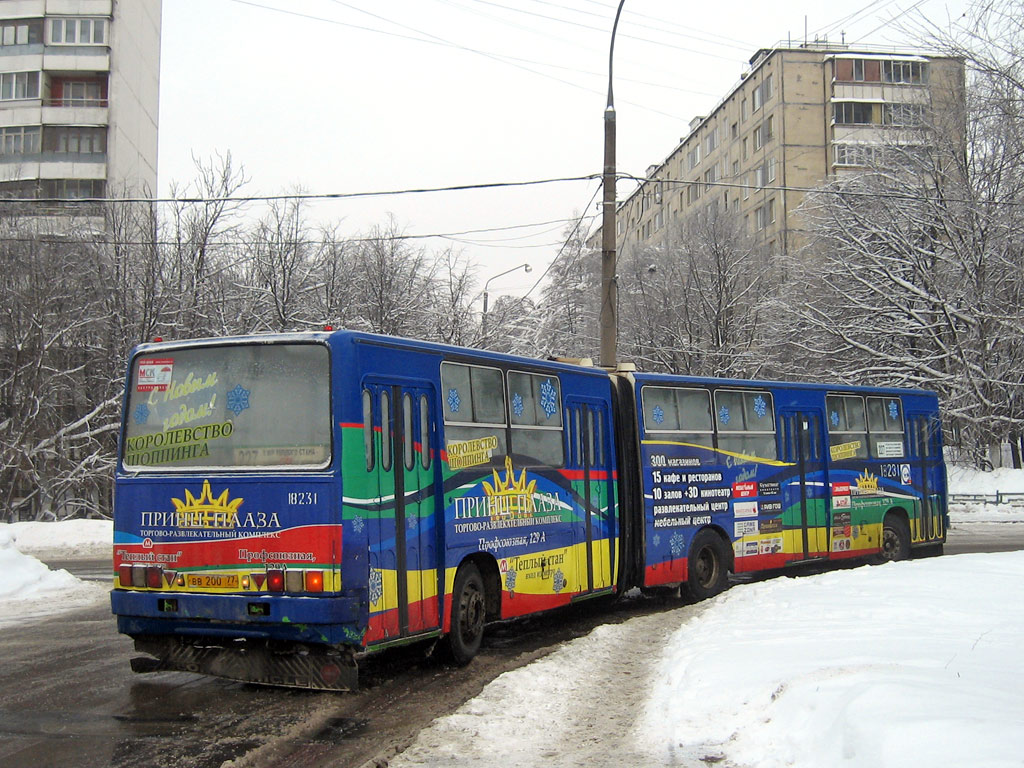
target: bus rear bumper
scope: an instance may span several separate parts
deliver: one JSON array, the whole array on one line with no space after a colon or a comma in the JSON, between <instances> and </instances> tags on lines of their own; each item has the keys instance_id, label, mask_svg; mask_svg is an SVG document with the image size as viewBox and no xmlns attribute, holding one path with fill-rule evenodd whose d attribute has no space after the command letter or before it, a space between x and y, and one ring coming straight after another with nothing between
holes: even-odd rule
<instances>
[{"instance_id":1,"label":"bus rear bumper","mask_svg":"<svg viewBox=\"0 0 1024 768\"><path fill-rule=\"evenodd\" d=\"M252 683L323 690L355 690L359 682L355 654L362 646L362 637L358 630L359 599L348 596L305 597L258 595L214 595L171 592L113 590L111 594L112 611L117 615L118 631L135 639L135 649L149 656L132 658L131 665L134 672L182 671L203 674Z\"/></svg>"},{"instance_id":2,"label":"bus rear bumper","mask_svg":"<svg viewBox=\"0 0 1024 768\"><path fill-rule=\"evenodd\" d=\"M223 595L149 591L141 592L115 589L111 593L112 612L117 616L119 632L130 636L149 635L210 636L279 640L358 648L362 646L359 617L359 600L351 596L308 597L259 595Z\"/></svg>"}]
</instances>

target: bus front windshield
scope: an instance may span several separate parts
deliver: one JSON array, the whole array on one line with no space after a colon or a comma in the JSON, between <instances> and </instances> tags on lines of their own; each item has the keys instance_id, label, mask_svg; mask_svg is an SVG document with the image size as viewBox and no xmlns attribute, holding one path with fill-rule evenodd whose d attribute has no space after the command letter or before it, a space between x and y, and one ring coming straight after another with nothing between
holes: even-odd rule
<instances>
[{"instance_id":1,"label":"bus front windshield","mask_svg":"<svg viewBox=\"0 0 1024 768\"><path fill-rule=\"evenodd\" d=\"M331 429L329 359L327 346L309 343L278 343L188 347L140 353L133 361L130 376L122 460L126 470L162 470L178 468L311 468L327 466L331 455Z\"/></svg>"}]
</instances>

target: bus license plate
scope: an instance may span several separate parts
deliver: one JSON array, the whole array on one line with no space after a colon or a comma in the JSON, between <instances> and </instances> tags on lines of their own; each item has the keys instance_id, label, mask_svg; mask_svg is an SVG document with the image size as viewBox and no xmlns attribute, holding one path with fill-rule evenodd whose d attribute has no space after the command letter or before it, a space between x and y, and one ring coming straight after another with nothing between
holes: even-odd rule
<instances>
[{"instance_id":1,"label":"bus license plate","mask_svg":"<svg viewBox=\"0 0 1024 768\"><path fill-rule=\"evenodd\" d=\"M205 588L238 589L238 576L235 574L189 574L186 578L187 587L192 588Z\"/></svg>"}]
</instances>

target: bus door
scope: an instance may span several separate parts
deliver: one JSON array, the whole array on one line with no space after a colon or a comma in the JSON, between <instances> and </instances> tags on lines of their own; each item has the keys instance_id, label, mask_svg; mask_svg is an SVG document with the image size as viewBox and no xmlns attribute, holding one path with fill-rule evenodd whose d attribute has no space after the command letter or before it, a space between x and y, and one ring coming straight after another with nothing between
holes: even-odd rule
<instances>
[{"instance_id":1,"label":"bus door","mask_svg":"<svg viewBox=\"0 0 1024 768\"><path fill-rule=\"evenodd\" d=\"M793 474L783 482L784 524L787 530L797 529L798 533L796 540L792 541L787 537L786 551L796 560L828 556L830 531L828 518L830 495L824 451L823 422L819 411L812 410L784 411L780 412L781 459L793 465Z\"/></svg>"},{"instance_id":2,"label":"bus door","mask_svg":"<svg viewBox=\"0 0 1024 768\"><path fill-rule=\"evenodd\" d=\"M372 611L384 610L383 629L385 638L400 637L440 628L435 469L436 454L432 449L437 431L435 406L432 387L428 384L371 382L368 386L377 400L374 428L380 432L380 453L376 466L380 492L379 497L377 534L370 542L371 569L379 570L380 577L371 576L371 602L374 596L373 581L378 578L380 603L371 603Z\"/></svg>"},{"instance_id":3,"label":"bus door","mask_svg":"<svg viewBox=\"0 0 1024 768\"><path fill-rule=\"evenodd\" d=\"M567 404L570 449L567 460L574 477L580 478L573 485L583 509L578 541L583 545L578 562L582 593L610 589L614 585L615 540L614 498L610 475L610 425L607 405L575 402L568 398Z\"/></svg>"},{"instance_id":4,"label":"bus door","mask_svg":"<svg viewBox=\"0 0 1024 768\"><path fill-rule=\"evenodd\" d=\"M912 541L930 541L943 538L944 532L943 505L937 488L933 487L931 471L941 454L938 436L939 424L932 414L918 413L909 413L906 420L908 455L912 470L921 478L919 491L921 495L920 515L912 530Z\"/></svg>"}]
</instances>

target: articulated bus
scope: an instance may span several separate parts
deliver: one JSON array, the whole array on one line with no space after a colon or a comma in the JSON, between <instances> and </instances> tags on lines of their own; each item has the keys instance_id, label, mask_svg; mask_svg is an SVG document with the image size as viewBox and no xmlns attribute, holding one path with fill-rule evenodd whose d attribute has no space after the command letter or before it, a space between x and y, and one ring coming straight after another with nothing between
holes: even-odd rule
<instances>
[{"instance_id":1,"label":"articulated bus","mask_svg":"<svg viewBox=\"0 0 1024 768\"><path fill-rule=\"evenodd\" d=\"M113 609L120 631L135 639L135 671L184 670L261 683L344 691L357 686L357 660L368 652L411 641L441 639L456 662L467 663L478 650L486 622L530 614L634 588L684 587L700 599L725 589L730 574L781 569L808 561L906 559L915 548L941 550L947 529L946 490L937 397L927 391L673 376L506 355L346 330L143 344L131 355L116 476Z\"/></svg>"}]
</instances>

